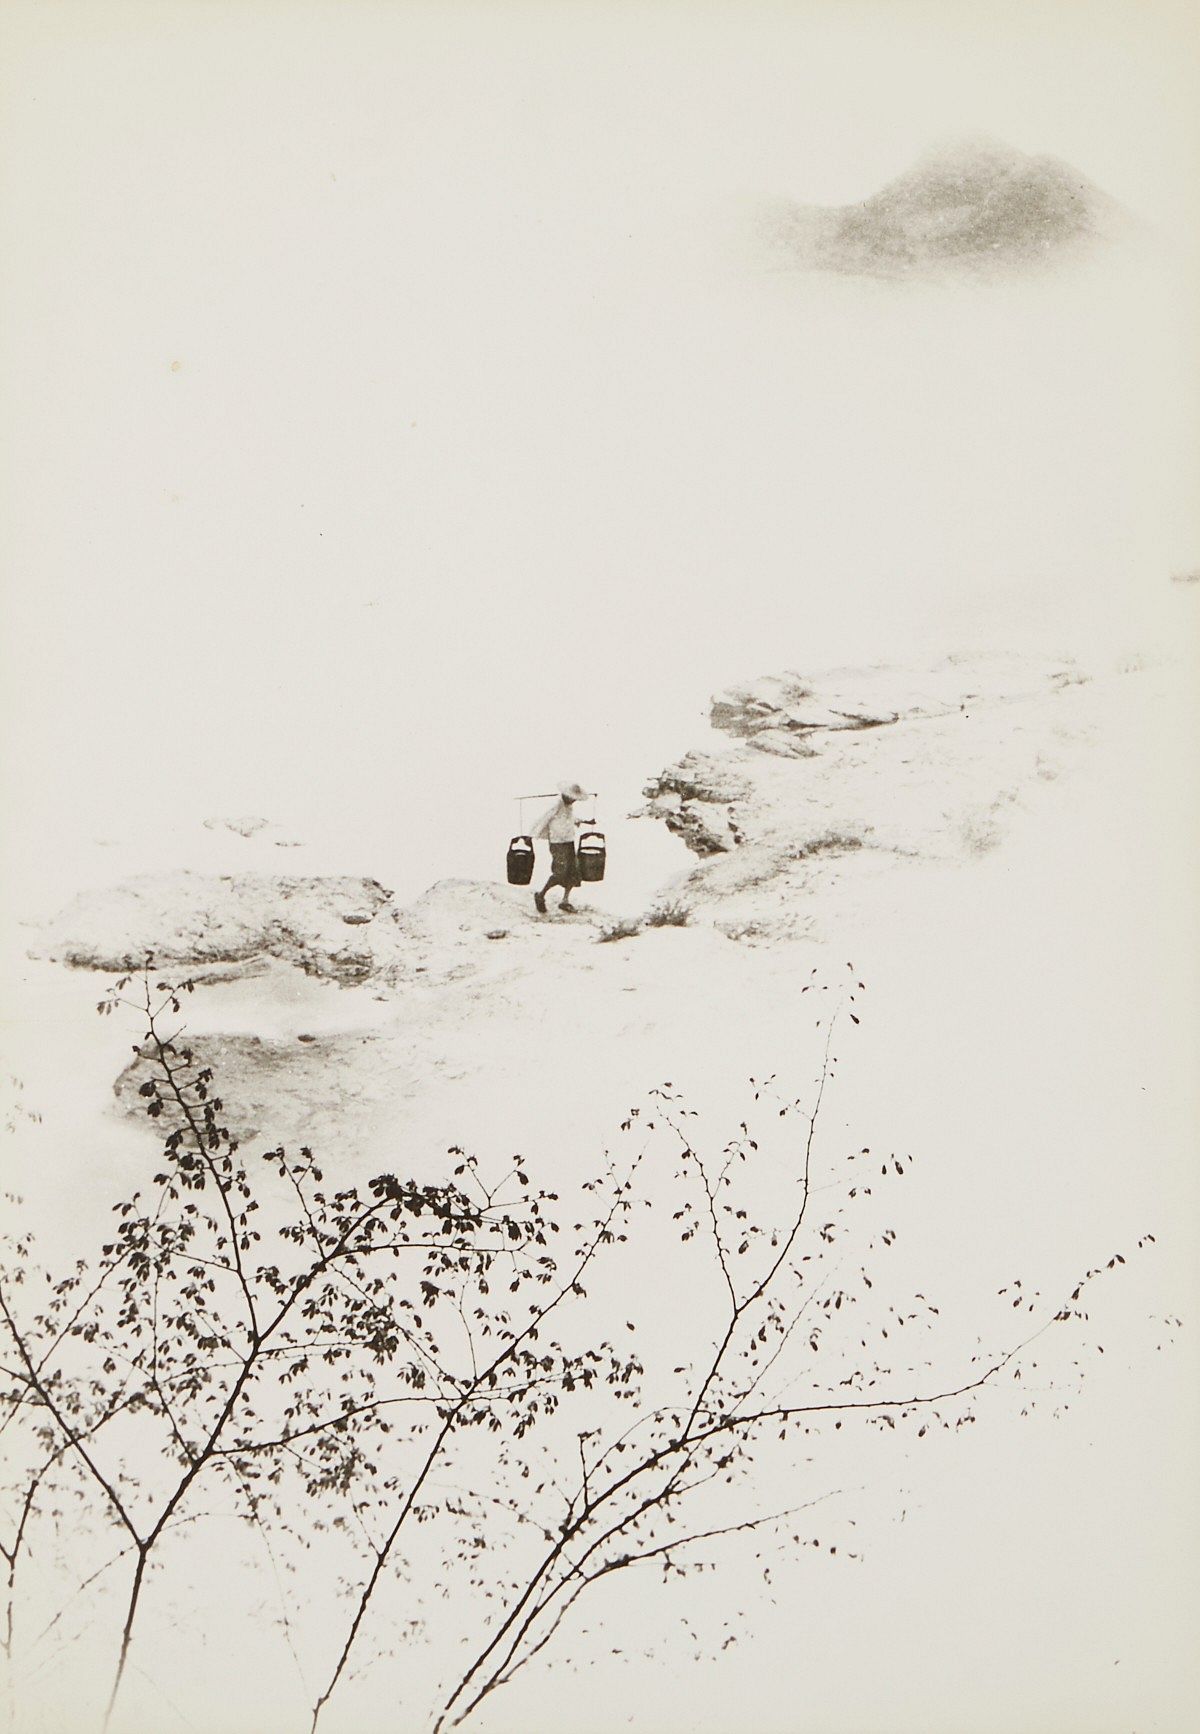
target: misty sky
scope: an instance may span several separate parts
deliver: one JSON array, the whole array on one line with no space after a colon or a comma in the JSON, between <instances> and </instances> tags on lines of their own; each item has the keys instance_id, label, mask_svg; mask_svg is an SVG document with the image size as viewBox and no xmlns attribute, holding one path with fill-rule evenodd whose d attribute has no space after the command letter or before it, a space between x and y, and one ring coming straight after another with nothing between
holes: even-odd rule
<instances>
[{"instance_id":1,"label":"misty sky","mask_svg":"<svg viewBox=\"0 0 1200 1734\"><path fill-rule=\"evenodd\" d=\"M17 880L48 846L145 826L151 790L160 817L260 811L313 835L356 837L386 878L418 826L433 867L466 844L454 808L482 802L491 838L510 794L570 776L630 786L680 748L714 685L771 668L1033 641L1058 654L1136 635L1170 569L1197 561L1189 258L1170 254L1196 226L1188 169L1197 144L1184 13L1143 6L1011 8L990 18L958 6L288 6L203 6L8 8L3 375L7 469L5 674L17 749L6 767L11 796L29 819ZM1034 286L919 289L771 273L753 240L754 215L767 200L846 201L869 194L938 138L966 130L1065 157L1153 226L1128 261Z\"/></svg>"}]
</instances>

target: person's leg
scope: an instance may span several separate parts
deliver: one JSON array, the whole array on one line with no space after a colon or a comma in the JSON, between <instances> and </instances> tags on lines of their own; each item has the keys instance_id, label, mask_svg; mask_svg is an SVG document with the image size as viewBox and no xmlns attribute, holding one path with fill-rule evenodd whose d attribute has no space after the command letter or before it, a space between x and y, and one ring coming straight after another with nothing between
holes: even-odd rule
<instances>
[{"instance_id":1,"label":"person's leg","mask_svg":"<svg viewBox=\"0 0 1200 1734\"><path fill-rule=\"evenodd\" d=\"M560 905L561 909L571 912L573 908L570 902L571 893L581 882L578 872L574 844L566 846L570 852L569 859L564 855L564 865L560 870L564 887L564 894Z\"/></svg>"},{"instance_id":2,"label":"person's leg","mask_svg":"<svg viewBox=\"0 0 1200 1734\"><path fill-rule=\"evenodd\" d=\"M535 906L540 914L546 913L546 896L554 886L565 884L564 879L561 875L561 859L559 846L551 845L552 865L551 873L541 891L534 893Z\"/></svg>"}]
</instances>

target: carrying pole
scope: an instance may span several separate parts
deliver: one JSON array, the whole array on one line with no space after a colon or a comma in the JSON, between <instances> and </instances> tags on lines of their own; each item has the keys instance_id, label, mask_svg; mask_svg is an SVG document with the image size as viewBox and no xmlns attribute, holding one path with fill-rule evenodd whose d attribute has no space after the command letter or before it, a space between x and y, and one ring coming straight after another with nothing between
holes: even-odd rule
<instances>
[{"instance_id":1,"label":"carrying pole","mask_svg":"<svg viewBox=\"0 0 1200 1734\"><path fill-rule=\"evenodd\" d=\"M526 834L523 810L524 802L535 800L551 800L560 798L559 790L544 794L531 794L514 797L518 805L518 829L521 836ZM585 791L594 802L599 799L598 791ZM594 812L592 822L595 823Z\"/></svg>"}]
</instances>

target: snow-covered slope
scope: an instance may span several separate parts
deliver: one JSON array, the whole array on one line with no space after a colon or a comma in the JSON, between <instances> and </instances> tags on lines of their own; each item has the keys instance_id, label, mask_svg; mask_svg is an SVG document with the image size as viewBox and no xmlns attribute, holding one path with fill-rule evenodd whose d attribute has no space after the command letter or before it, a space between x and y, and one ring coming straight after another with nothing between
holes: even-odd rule
<instances>
[{"instance_id":1,"label":"snow-covered slope","mask_svg":"<svg viewBox=\"0 0 1200 1734\"><path fill-rule=\"evenodd\" d=\"M951 659L928 670L844 670L817 677L795 674L767 677L716 696L710 720L735 743L720 750L688 753L647 784L648 814L661 820L703 859L675 893L693 909L702 911L731 937L760 940L828 933L845 912L845 900L831 904L825 889L893 873L907 863L963 862L998 845L1006 830L1006 810L1035 798L1038 790L1072 764L1107 698L1067 661Z\"/></svg>"},{"instance_id":2,"label":"snow-covered slope","mask_svg":"<svg viewBox=\"0 0 1200 1734\"><path fill-rule=\"evenodd\" d=\"M446 879L401 908L371 881L170 874L75 900L43 933L40 949L77 967L31 966L28 1009L45 1063L25 1076L26 1117L9 1147L10 1172L49 1244L65 1256L107 1227L114 1190L137 1185L156 1137L139 1111L136 1021L88 1016L102 974L144 945L206 981L185 1003L188 1042L216 1069L229 1123L254 1148L310 1142L339 1181L360 1181L384 1167L447 1178L460 1143L491 1164L520 1153L564 1195L589 1174L628 1109L669 1079L697 1112L694 1136L719 1149L753 1105L752 1077L801 1094L809 1084L815 1025L851 961L868 988L834 1078L819 1146L823 1176L861 1145L914 1153L892 1221L919 1287L933 1289L960 1333L997 1332L996 1293L1017 1272L1049 1293L1148 1228L1160 1234L1154 1258L1132 1266L1101 1317L1107 1354L1079 1393L1070 1364L1042 1370L1071 1413L1020 1431L998 1405L940 1456L849 1457L817 1491L849 1486L855 1566L818 1574L801 1558L777 1566L778 1607L747 1602L750 1631L706 1673L701 1729L772 1726L760 1680L783 1668L788 1697L820 1729L1028 1726L1067 1693L1076 1721L1117 1734L1159 1702L1181 1634L1139 1620L1147 1582L1183 1581L1182 1469L1162 1441L1185 1436L1192 1412L1174 1361L1155 1353L1150 1317L1185 1310L1192 1265L1183 1073L1187 1020L1178 1014L1197 935L1182 916L1186 865L1169 852L1183 787L1169 754L1187 722L1174 670L1147 668L960 661L933 668L777 675L723 692L712 705L717 737L651 783L650 810L700 846L646 907L617 913L603 884L582 916L537 918L528 892L501 884ZM578 1643L606 1726L670 1727L677 1602L647 1576ZM582 1728L576 1676L529 1671L490 1728ZM698 1296L670 1288L654 1270L630 1302L683 1342L693 1328ZM980 1714L931 1725L925 1687L934 1658L956 1703ZM865 1629L893 1634L883 1680L855 1668ZM1165 1496L1132 1503L1114 1494L1152 1455ZM628 1644L631 1624L661 1658L621 1672L609 1651ZM656 1219L672 1211L670 1164L644 1175ZM685 1605L719 1629L727 1593L714 1575L710 1602ZM373 1726L370 1676L345 1726ZM1021 1670L994 1670L1000 1642L1023 1655ZM59 1151L86 1150L64 1190ZM789 1661L797 1618L807 1634L801 1659ZM1001 1589L978 1618L981 1583ZM793 1487L762 1490L787 1506Z\"/></svg>"},{"instance_id":3,"label":"snow-covered slope","mask_svg":"<svg viewBox=\"0 0 1200 1734\"><path fill-rule=\"evenodd\" d=\"M1128 675L1090 681L1070 663L1021 659L766 677L715 696L710 717L728 743L685 754L647 784L646 820L664 822L700 859L663 886L644 909L613 910L606 886L582 889L579 914L538 917L527 889L445 879L402 907L373 879L167 872L80 894L40 934L36 954L100 973L135 968L152 953L156 971L199 984L188 1004L189 1038L220 1075L223 1096L240 1134L333 1142L362 1161L381 1153L398 1125L426 1117L445 1083L527 1092L544 1076L585 1072L589 1097L611 1101L649 1082L645 1069L729 1071L744 1028L746 1069L796 1013L801 953L886 929L892 912L942 875L968 875L1022 817L1045 818L1054 807L1053 782L1076 764ZM136 1059L117 1080L118 1101L139 1118Z\"/></svg>"}]
</instances>

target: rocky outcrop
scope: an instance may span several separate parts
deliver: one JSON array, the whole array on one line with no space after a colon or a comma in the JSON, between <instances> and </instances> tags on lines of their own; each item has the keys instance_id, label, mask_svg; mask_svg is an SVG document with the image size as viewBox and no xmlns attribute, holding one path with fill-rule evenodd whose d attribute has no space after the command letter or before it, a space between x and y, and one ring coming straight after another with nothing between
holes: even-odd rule
<instances>
[{"instance_id":1,"label":"rocky outcrop","mask_svg":"<svg viewBox=\"0 0 1200 1734\"><path fill-rule=\"evenodd\" d=\"M76 967L114 974L139 971L152 958L154 969L201 986L270 975L286 965L320 981L394 991L409 987L432 987L504 971L505 942L524 934L557 955L571 942L565 929L573 928L585 944L611 914L581 906L572 916L542 921L527 891L509 885L452 879L437 882L409 906L396 907L389 892L373 880L344 877L294 879L269 875L211 875L174 871L144 875L78 896L49 923L31 954Z\"/></svg>"},{"instance_id":2,"label":"rocky outcrop","mask_svg":"<svg viewBox=\"0 0 1200 1734\"><path fill-rule=\"evenodd\" d=\"M813 886L853 873L861 884L883 861L961 861L995 847L1026 792L1057 774L1057 764L1086 729L1087 707L1064 702L1083 688L1084 678L1070 663L996 657L987 661L950 659L927 670L884 668L810 676L791 671L729 688L713 698L709 720L732 739L724 752L689 753L647 784L645 814L666 824L701 860L677 892L733 937L763 938L810 931Z\"/></svg>"},{"instance_id":3,"label":"rocky outcrop","mask_svg":"<svg viewBox=\"0 0 1200 1734\"><path fill-rule=\"evenodd\" d=\"M687 843L692 862L640 912L618 919L606 895L597 908L539 919L525 888L447 878L404 907L373 879L167 872L80 895L42 933L39 955L109 974L137 970L151 954L159 971L212 986L187 1001L185 1039L216 1075L229 1129L238 1139L339 1149L350 1160L391 1160L398 1124L410 1124L486 1074L488 1102L506 1097L514 1125L527 1113L531 1054L542 1078L571 1078L583 1054L590 1088L598 1049L612 1055L666 1026L686 1049L708 993L747 995L728 1015L735 1024L768 979L779 992L796 968L786 942L843 937L868 910L890 907L900 872L925 863L963 865L999 846L1017 815L1070 761L1105 702L1066 662L948 660L932 668L780 673L727 688L712 699L710 744L683 754L647 783L645 812ZM145 1116L146 1059L136 1056L115 1082L118 1110L160 1132Z\"/></svg>"},{"instance_id":4,"label":"rocky outcrop","mask_svg":"<svg viewBox=\"0 0 1200 1734\"><path fill-rule=\"evenodd\" d=\"M748 686L733 687L713 698L709 717L713 726L738 738L752 740L759 749L791 756L801 756L813 750L802 738L817 729L867 728L899 720L904 701L871 695L872 675L848 677L843 688L836 678L821 681L819 691L799 674L766 677Z\"/></svg>"},{"instance_id":5,"label":"rocky outcrop","mask_svg":"<svg viewBox=\"0 0 1200 1734\"><path fill-rule=\"evenodd\" d=\"M995 848L1025 790L1054 775L1076 721L1060 701L1077 690L1083 677L1068 663L995 658L986 661L954 659L920 670L885 667L812 675L792 670L730 687L712 699L710 721L729 744L686 752L646 784L644 814L665 824L701 863L662 893L670 904L737 937L778 937L811 929L812 886L852 872L861 884L883 859L954 861ZM613 926L611 909L539 921L527 891L502 884L445 879L402 908L375 879L176 872L142 876L76 897L45 929L35 953L77 967L115 973L136 970L152 957L155 968L208 983L260 974L285 966L342 986L369 984L382 995L472 983L477 992L531 965L530 947L560 959Z\"/></svg>"},{"instance_id":6,"label":"rocky outcrop","mask_svg":"<svg viewBox=\"0 0 1200 1734\"><path fill-rule=\"evenodd\" d=\"M1071 733L1069 711L1058 702L1084 679L1070 663L1009 658L951 659L921 670L881 667L811 675L793 670L732 686L713 697L709 719L729 745L685 753L647 783L644 814L665 824L701 863L667 892L737 935L806 931L814 879L869 874L876 859L953 861L994 848L1024 791L1053 776ZM204 981L257 974L281 964L342 985L370 983L383 992L493 979L514 968L513 945L550 945L561 957L571 918L539 924L527 893L505 885L446 879L404 908L374 879L178 872L142 876L78 897L45 929L37 952L73 966L120 974L154 959L155 967ZM589 944L596 924L613 918L583 913L575 918L580 942Z\"/></svg>"},{"instance_id":7,"label":"rocky outcrop","mask_svg":"<svg viewBox=\"0 0 1200 1734\"><path fill-rule=\"evenodd\" d=\"M751 781L716 755L691 751L648 783L643 791L650 804L647 813L659 819L695 853L703 856L725 852L740 840L733 816L734 804L751 794Z\"/></svg>"},{"instance_id":8,"label":"rocky outcrop","mask_svg":"<svg viewBox=\"0 0 1200 1734\"><path fill-rule=\"evenodd\" d=\"M34 953L72 966L115 972L138 969L152 956L156 967L183 972L219 967L223 974L249 974L271 958L290 963L318 977L345 983L362 982L380 969L395 946L386 924L377 925L377 917L389 907L392 894L372 879L346 877L306 878L251 874L210 876L182 870L135 877L117 886L81 893L47 927Z\"/></svg>"},{"instance_id":9,"label":"rocky outcrop","mask_svg":"<svg viewBox=\"0 0 1200 1734\"><path fill-rule=\"evenodd\" d=\"M267 841L280 848L297 848L302 846L297 840L281 833L280 828L271 821L261 816L243 816L239 817L209 817L202 822L205 829L219 833L228 833L242 838L248 841L257 838Z\"/></svg>"},{"instance_id":10,"label":"rocky outcrop","mask_svg":"<svg viewBox=\"0 0 1200 1734\"><path fill-rule=\"evenodd\" d=\"M217 1119L240 1145L263 1136L292 1147L330 1145L334 1137L363 1136L371 1119L411 1095L419 1085L420 1067L411 1055L397 1053L396 1046L374 1030L271 1036L243 1033L204 1033L187 1039L195 1068L212 1070L222 1106ZM161 1080L161 1072L140 1052L117 1077L112 1088L120 1111L135 1122L145 1122L147 1102L138 1092L149 1078ZM153 1123L156 1136L174 1129L182 1118L169 1096L164 1093L162 1113Z\"/></svg>"},{"instance_id":11,"label":"rocky outcrop","mask_svg":"<svg viewBox=\"0 0 1200 1734\"><path fill-rule=\"evenodd\" d=\"M628 999L632 978L611 947L595 944L613 918L607 910L582 908L575 916L538 918L523 887L444 879L405 909L384 908L365 931L371 944L372 974L335 992L307 962L308 980L297 980L294 963L270 959L186 973L207 987L183 1000L178 1048L191 1051L193 1066L211 1068L221 1102L220 1121L252 1153L259 1143L311 1146L349 1164L397 1162L398 1127L414 1123L485 1070L495 1099L515 1088L509 1123L519 1126L547 1080L572 1078L600 1032L615 1055L622 1032L637 1026L638 998ZM157 1138L175 1127L170 1103L152 1120L140 1090L154 1072L149 1055L139 1051L115 1080L116 1111ZM169 910L162 905L161 951L172 950ZM424 1158L447 1148L435 1133Z\"/></svg>"},{"instance_id":12,"label":"rocky outcrop","mask_svg":"<svg viewBox=\"0 0 1200 1734\"><path fill-rule=\"evenodd\" d=\"M965 659L952 657L925 671L887 666L826 672L814 677L790 671L726 689L712 698L709 718L714 727L765 751L789 757L810 755L817 750L814 738L821 731L862 730L902 721L965 713L972 707L1033 699L1050 689L1079 682L1083 678L1070 662L1032 664L1026 659ZM731 777L730 767L716 760L709 778Z\"/></svg>"},{"instance_id":13,"label":"rocky outcrop","mask_svg":"<svg viewBox=\"0 0 1200 1734\"><path fill-rule=\"evenodd\" d=\"M930 151L909 170L863 201L840 207L792 206L773 213L766 226L769 248L780 262L811 269L869 276L899 276L950 270L1023 270L1074 254L1121 229L1123 214L1119 205L1070 165L1050 157L1029 155L991 140L966 139Z\"/></svg>"}]
</instances>

